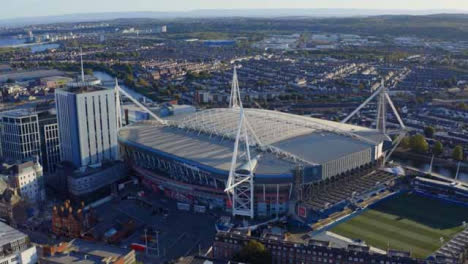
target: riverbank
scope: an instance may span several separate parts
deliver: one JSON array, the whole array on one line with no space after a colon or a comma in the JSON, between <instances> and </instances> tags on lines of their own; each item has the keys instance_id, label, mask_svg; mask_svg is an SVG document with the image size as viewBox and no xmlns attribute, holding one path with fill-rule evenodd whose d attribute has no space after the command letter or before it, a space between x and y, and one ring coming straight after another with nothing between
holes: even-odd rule
<instances>
[{"instance_id":1,"label":"riverbank","mask_svg":"<svg viewBox=\"0 0 468 264\"><path fill-rule=\"evenodd\" d=\"M398 163L398 159L401 160L408 160L420 162L430 164L432 157L433 156L428 155L424 155L412 152L406 151L396 150L392 155L392 157L396 158ZM458 162L450 159L445 159L434 157L433 166L442 166L449 169L456 170L458 166ZM460 162L460 172L468 172L468 163L464 162Z\"/></svg>"}]
</instances>

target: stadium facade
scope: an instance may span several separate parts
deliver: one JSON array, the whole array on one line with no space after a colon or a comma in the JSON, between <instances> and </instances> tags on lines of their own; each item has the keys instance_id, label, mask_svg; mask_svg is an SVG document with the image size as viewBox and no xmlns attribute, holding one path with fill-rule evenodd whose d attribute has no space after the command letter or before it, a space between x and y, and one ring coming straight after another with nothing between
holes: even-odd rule
<instances>
[{"instance_id":1,"label":"stadium facade","mask_svg":"<svg viewBox=\"0 0 468 264\"><path fill-rule=\"evenodd\" d=\"M231 108L219 108L205 110L165 120L165 125L155 121L145 121L121 128L117 136L123 157L142 178L142 182L157 192L161 191L171 197L181 201L206 204L212 207L231 208L232 204L225 191L232 161L240 110L244 111L249 131L248 139L253 166L253 175L254 189L253 196L255 216L264 217L287 213L293 207L289 202L295 200L296 186L331 181L336 178L342 178L383 162L387 145L391 145L390 137L378 130L336 122L268 110ZM246 164L238 163L237 169L244 168Z\"/></svg>"}]
</instances>

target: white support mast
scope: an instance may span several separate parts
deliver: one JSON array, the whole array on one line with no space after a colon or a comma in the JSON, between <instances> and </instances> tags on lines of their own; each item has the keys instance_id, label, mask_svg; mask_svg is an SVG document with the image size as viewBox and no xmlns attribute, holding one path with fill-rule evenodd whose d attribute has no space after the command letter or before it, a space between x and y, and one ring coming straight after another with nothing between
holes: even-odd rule
<instances>
[{"instance_id":1,"label":"white support mast","mask_svg":"<svg viewBox=\"0 0 468 264\"><path fill-rule=\"evenodd\" d=\"M138 101L137 99L133 98L130 94L120 87L121 86L116 85L117 90L118 88L119 94L119 98L121 93L129 99L139 107L146 112L158 122L163 125L167 125L168 122L167 121L162 119L150 110L145 106Z\"/></svg>"},{"instance_id":2,"label":"white support mast","mask_svg":"<svg viewBox=\"0 0 468 264\"><path fill-rule=\"evenodd\" d=\"M242 108L240 110L239 122L238 127L231 164L228 180L225 191L232 196L232 212L234 216L238 215L243 216L254 217L254 185L253 178L254 180L253 172L255 169L256 162L252 162L250 151L247 131L244 112ZM244 164L238 168L238 163L242 157L244 160ZM239 148L240 143L244 148L245 153L240 153Z\"/></svg>"},{"instance_id":3,"label":"white support mast","mask_svg":"<svg viewBox=\"0 0 468 264\"><path fill-rule=\"evenodd\" d=\"M386 119L387 109L387 102L398 122L400 127L397 138L394 140L392 148L385 154L384 159L384 164L397 147L404 137L406 136L407 130L397 110L392 101L384 84L384 80L382 80L379 88L368 98L360 105L349 115L343 120L340 122L344 123L348 122L353 116L369 103L373 99L378 96L377 112L376 119L376 129L382 133L387 135L387 123Z\"/></svg>"},{"instance_id":4,"label":"white support mast","mask_svg":"<svg viewBox=\"0 0 468 264\"><path fill-rule=\"evenodd\" d=\"M340 122L342 123L346 123L357 113L365 106L375 97L379 94L382 88L383 87L380 87L368 98L359 106L350 114L344 119Z\"/></svg>"},{"instance_id":5,"label":"white support mast","mask_svg":"<svg viewBox=\"0 0 468 264\"><path fill-rule=\"evenodd\" d=\"M82 53L82 49L80 46L80 55L81 71L81 80L84 86L85 83L84 70L83 62Z\"/></svg>"},{"instance_id":6,"label":"white support mast","mask_svg":"<svg viewBox=\"0 0 468 264\"><path fill-rule=\"evenodd\" d=\"M242 107L242 105L239 87L237 73L236 68L234 65L233 74L233 75L231 87L231 91L229 103L229 108Z\"/></svg>"},{"instance_id":7,"label":"white support mast","mask_svg":"<svg viewBox=\"0 0 468 264\"><path fill-rule=\"evenodd\" d=\"M428 174L432 174L433 165L434 157L436 155L433 154L431 158L431 160L430 165L428 170Z\"/></svg>"},{"instance_id":8,"label":"white support mast","mask_svg":"<svg viewBox=\"0 0 468 264\"><path fill-rule=\"evenodd\" d=\"M253 173L256 166L256 162L252 161L250 151L248 130L247 128L248 124L246 118L242 105L237 77L236 68L234 68L232 86L229 107L239 109L239 121L234 146L229 175L225 190L232 202L232 212L233 216L246 216L254 219L254 177ZM243 162L239 168L238 166L238 161L240 163L243 158ZM241 153L240 148L243 146L244 153Z\"/></svg>"},{"instance_id":9,"label":"white support mast","mask_svg":"<svg viewBox=\"0 0 468 264\"><path fill-rule=\"evenodd\" d=\"M117 129L119 129L123 126L122 119L121 106L120 93L119 91L120 89L117 78L115 78L115 88L114 86L116 105L116 113Z\"/></svg>"},{"instance_id":10,"label":"white support mast","mask_svg":"<svg viewBox=\"0 0 468 264\"><path fill-rule=\"evenodd\" d=\"M382 79L381 86L382 88L379 93L377 110L376 123L376 129L385 135L386 131L386 89Z\"/></svg>"}]
</instances>

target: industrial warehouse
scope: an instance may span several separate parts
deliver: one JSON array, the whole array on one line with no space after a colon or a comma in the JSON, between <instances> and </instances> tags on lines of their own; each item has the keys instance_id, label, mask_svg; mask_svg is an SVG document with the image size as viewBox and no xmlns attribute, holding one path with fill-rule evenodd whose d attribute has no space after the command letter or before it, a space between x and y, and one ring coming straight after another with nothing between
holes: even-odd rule
<instances>
[{"instance_id":1,"label":"industrial warehouse","mask_svg":"<svg viewBox=\"0 0 468 264\"><path fill-rule=\"evenodd\" d=\"M392 141L383 130L367 128L343 123L261 109L243 109L240 96L236 73L234 76L230 107L204 110L162 120L155 116L156 120L137 123L120 129L118 138L124 157L142 179L143 183L157 192L162 191L168 196L184 202L205 204L212 208L232 209L234 215L254 217L267 217L283 215L294 211L305 220L320 219L323 213L332 212L335 207L357 195L382 186L394 178L392 174L374 171L384 163L386 154L392 146ZM329 199L325 199L327 194L320 187L328 188L332 183L348 180L346 187ZM315 193L321 193L323 199L316 199ZM353 189L353 181L362 183Z\"/></svg>"}]
</instances>

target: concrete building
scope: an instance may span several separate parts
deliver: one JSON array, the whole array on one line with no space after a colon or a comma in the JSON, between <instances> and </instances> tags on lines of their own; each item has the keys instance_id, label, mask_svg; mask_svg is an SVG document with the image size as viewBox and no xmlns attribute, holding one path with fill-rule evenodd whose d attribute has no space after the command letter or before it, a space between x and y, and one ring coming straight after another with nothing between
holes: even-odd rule
<instances>
[{"instance_id":1,"label":"concrete building","mask_svg":"<svg viewBox=\"0 0 468 264\"><path fill-rule=\"evenodd\" d=\"M58 70L33 70L31 71L11 71L3 73L0 74L0 83L5 82L9 79L11 79L15 81L23 81L54 76L62 75L64 73Z\"/></svg>"},{"instance_id":2,"label":"concrete building","mask_svg":"<svg viewBox=\"0 0 468 264\"><path fill-rule=\"evenodd\" d=\"M126 167L124 163L119 161L114 162L106 162L98 166L94 166L82 167L82 169L74 171L73 173L67 175L67 182L69 194L70 194L74 197L84 197L79 200L86 200L86 196L93 192L106 187L115 182L125 177L127 172Z\"/></svg>"},{"instance_id":3,"label":"concrete building","mask_svg":"<svg viewBox=\"0 0 468 264\"><path fill-rule=\"evenodd\" d=\"M29 238L27 235L17 230L2 222L0 222L0 264L34 264L38 262L38 258L37 254L36 247L30 243Z\"/></svg>"},{"instance_id":4,"label":"concrete building","mask_svg":"<svg viewBox=\"0 0 468 264\"><path fill-rule=\"evenodd\" d=\"M126 125L141 121L148 120L150 119L150 115L137 106L133 104L126 104L121 106L122 108L122 121L123 125Z\"/></svg>"},{"instance_id":5,"label":"concrete building","mask_svg":"<svg viewBox=\"0 0 468 264\"><path fill-rule=\"evenodd\" d=\"M118 158L117 137L116 102L114 90L107 89L99 86L91 86L84 83L79 87L69 87L55 91L56 107L57 111L61 152L61 159L72 162L78 168L89 165L101 163L105 160L114 160Z\"/></svg>"},{"instance_id":6,"label":"concrete building","mask_svg":"<svg viewBox=\"0 0 468 264\"><path fill-rule=\"evenodd\" d=\"M21 162L14 164L9 168L10 173L9 177L14 187L18 188L21 197L31 203L34 203L42 201L45 199L45 193L43 175L43 169L39 162L35 161L27 161L25 162Z\"/></svg>"},{"instance_id":7,"label":"concrete building","mask_svg":"<svg viewBox=\"0 0 468 264\"><path fill-rule=\"evenodd\" d=\"M46 77L41 79L41 84L46 86L47 88L51 88L53 89L65 86L65 85L73 80L72 78L61 76L52 76L50 77Z\"/></svg>"}]
</instances>

